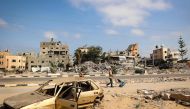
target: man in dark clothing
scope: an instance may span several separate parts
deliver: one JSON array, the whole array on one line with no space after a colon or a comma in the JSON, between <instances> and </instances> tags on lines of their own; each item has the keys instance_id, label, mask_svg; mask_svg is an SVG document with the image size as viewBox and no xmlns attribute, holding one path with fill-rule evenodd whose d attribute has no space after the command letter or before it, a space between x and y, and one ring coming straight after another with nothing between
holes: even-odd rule
<instances>
[{"instance_id":1,"label":"man in dark clothing","mask_svg":"<svg viewBox=\"0 0 190 109\"><path fill-rule=\"evenodd\" d=\"M109 77L110 82L106 84L108 85L107 86L111 84L111 87L113 87L113 76L112 69L110 68L108 69Z\"/></svg>"}]
</instances>

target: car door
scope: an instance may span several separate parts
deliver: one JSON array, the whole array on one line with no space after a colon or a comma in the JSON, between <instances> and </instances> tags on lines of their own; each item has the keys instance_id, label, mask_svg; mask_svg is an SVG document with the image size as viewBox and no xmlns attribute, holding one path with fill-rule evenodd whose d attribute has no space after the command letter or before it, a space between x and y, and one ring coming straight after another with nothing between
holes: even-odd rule
<instances>
[{"instance_id":1,"label":"car door","mask_svg":"<svg viewBox=\"0 0 190 109\"><path fill-rule=\"evenodd\" d=\"M90 104L94 103L95 97L96 99L95 92L93 91L84 91L86 92L81 92L78 102L78 104Z\"/></svg>"},{"instance_id":2,"label":"car door","mask_svg":"<svg viewBox=\"0 0 190 109\"><path fill-rule=\"evenodd\" d=\"M80 91L77 95L76 90L79 90L75 87L70 87L58 96L55 102L55 109L78 109L78 103L77 105L78 98L80 94Z\"/></svg>"},{"instance_id":3,"label":"car door","mask_svg":"<svg viewBox=\"0 0 190 109\"><path fill-rule=\"evenodd\" d=\"M59 98L56 100L56 109L77 109L77 102L70 100Z\"/></svg>"},{"instance_id":4,"label":"car door","mask_svg":"<svg viewBox=\"0 0 190 109\"><path fill-rule=\"evenodd\" d=\"M98 91L93 89L92 90L91 81L86 81L86 82L83 82L83 84L83 86L78 86L81 87L82 87L82 92L81 90L80 96L78 100L78 103L79 105L82 104L80 105L85 104L90 104L94 103L94 101L98 94ZM84 83L86 83L87 86L91 86L89 87L85 87L84 88ZM82 83L82 82L79 82L81 83L77 83L80 84ZM84 89L86 88L86 90Z\"/></svg>"}]
</instances>

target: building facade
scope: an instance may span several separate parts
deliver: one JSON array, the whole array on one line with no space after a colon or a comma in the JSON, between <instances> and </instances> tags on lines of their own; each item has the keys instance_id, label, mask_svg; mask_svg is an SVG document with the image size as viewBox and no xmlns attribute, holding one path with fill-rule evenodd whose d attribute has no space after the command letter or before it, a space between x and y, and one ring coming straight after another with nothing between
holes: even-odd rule
<instances>
[{"instance_id":1,"label":"building facade","mask_svg":"<svg viewBox=\"0 0 190 109\"><path fill-rule=\"evenodd\" d=\"M10 52L9 54L8 50L4 51L0 51L0 69L4 69L3 70L7 67L6 62L6 56L10 55Z\"/></svg>"},{"instance_id":2,"label":"building facade","mask_svg":"<svg viewBox=\"0 0 190 109\"><path fill-rule=\"evenodd\" d=\"M139 46L136 42L135 44L130 44L127 49L126 51L128 56L132 56L139 57Z\"/></svg>"},{"instance_id":3,"label":"building facade","mask_svg":"<svg viewBox=\"0 0 190 109\"><path fill-rule=\"evenodd\" d=\"M26 62L26 57L22 56L11 55L8 51L3 51L1 52L0 53L0 69L8 71L23 70L25 70Z\"/></svg>"},{"instance_id":4,"label":"building facade","mask_svg":"<svg viewBox=\"0 0 190 109\"><path fill-rule=\"evenodd\" d=\"M133 56L131 57L138 58L140 56L139 51L139 46L136 42L135 44L130 44L126 50L120 51L111 51L110 49L110 51L106 53L106 56L109 56L107 55L111 56L124 56L128 57Z\"/></svg>"},{"instance_id":5,"label":"building facade","mask_svg":"<svg viewBox=\"0 0 190 109\"><path fill-rule=\"evenodd\" d=\"M169 48L165 47L163 45L159 47L157 45L156 47L153 51L152 55L151 53L150 56L151 60L152 60L156 63L157 62L170 60L171 61L174 63L176 63L180 58L180 53L177 51L171 51Z\"/></svg>"},{"instance_id":6,"label":"building facade","mask_svg":"<svg viewBox=\"0 0 190 109\"><path fill-rule=\"evenodd\" d=\"M163 46L159 47L161 48L157 47L155 49L155 51L154 49L152 54L150 54L151 59L158 60L164 60L165 61L168 57L169 53L169 49Z\"/></svg>"},{"instance_id":7,"label":"building facade","mask_svg":"<svg viewBox=\"0 0 190 109\"><path fill-rule=\"evenodd\" d=\"M40 67L38 68L45 67L51 67L51 64L53 64L59 67L60 65L65 68L68 65L66 64L70 64L69 51L69 47L65 44L63 44L59 41L54 41L53 38L51 40L46 42L44 41L45 42L40 42L40 52L39 54L29 53L25 53L25 54L27 58L27 68L30 72L31 71L33 67ZM22 55L24 55L23 53Z\"/></svg>"},{"instance_id":8,"label":"building facade","mask_svg":"<svg viewBox=\"0 0 190 109\"><path fill-rule=\"evenodd\" d=\"M168 58L174 62L174 63L178 63L177 62L180 58L180 52L178 51L170 51L169 54Z\"/></svg>"},{"instance_id":9,"label":"building facade","mask_svg":"<svg viewBox=\"0 0 190 109\"><path fill-rule=\"evenodd\" d=\"M8 56L6 56L6 66L7 64L6 70L8 71L21 70L25 70L26 58L27 57L21 56L15 56L11 55L13 56L10 55Z\"/></svg>"}]
</instances>

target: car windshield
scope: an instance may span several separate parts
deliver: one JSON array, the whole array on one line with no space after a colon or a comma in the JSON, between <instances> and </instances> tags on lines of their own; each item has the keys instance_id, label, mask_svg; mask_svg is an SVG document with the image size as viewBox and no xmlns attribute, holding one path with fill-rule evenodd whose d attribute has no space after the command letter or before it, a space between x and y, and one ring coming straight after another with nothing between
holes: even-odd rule
<instances>
[{"instance_id":1,"label":"car windshield","mask_svg":"<svg viewBox=\"0 0 190 109\"><path fill-rule=\"evenodd\" d=\"M47 82L43 84L40 88L36 90L36 92L41 94L49 96L53 96L56 95L56 94L60 88L61 87L61 83L60 85L53 84L50 80L50 82Z\"/></svg>"},{"instance_id":2,"label":"car windshield","mask_svg":"<svg viewBox=\"0 0 190 109\"><path fill-rule=\"evenodd\" d=\"M82 88L82 91L84 91L97 90L98 88L93 82L89 81L81 81L76 83L78 84L74 85L75 82L65 82L63 88L62 85L64 84L62 83L58 85L51 82L53 81L47 81L47 82L43 84L40 88L36 90L36 92L45 96L55 96L57 94L61 87L62 87L62 88L61 92L59 93L61 93L67 90L68 88L74 86L72 87L77 86Z\"/></svg>"}]
</instances>

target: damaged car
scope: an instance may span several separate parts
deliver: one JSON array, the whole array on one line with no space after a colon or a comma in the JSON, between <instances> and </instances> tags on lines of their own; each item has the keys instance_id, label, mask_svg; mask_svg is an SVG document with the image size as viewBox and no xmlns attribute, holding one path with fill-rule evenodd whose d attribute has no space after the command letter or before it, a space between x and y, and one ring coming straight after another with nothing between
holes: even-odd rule
<instances>
[{"instance_id":1,"label":"damaged car","mask_svg":"<svg viewBox=\"0 0 190 109\"><path fill-rule=\"evenodd\" d=\"M103 90L97 83L90 79L83 79L79 78L79 79L74 78L74 79L63 78L61 79L50 80L44 83L41 87L34 91L22 94L5 99L3 104L5 109L79 109L89 107L93 108L96 103L100 103L100 102L103 98L104 97Z\"/></svg>"}]
</instances>

